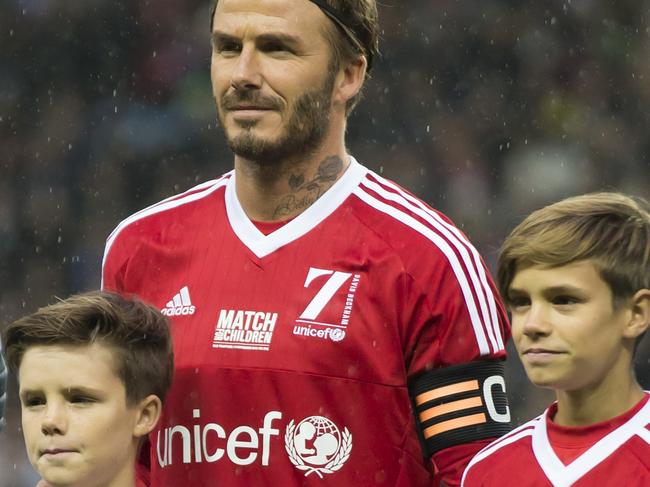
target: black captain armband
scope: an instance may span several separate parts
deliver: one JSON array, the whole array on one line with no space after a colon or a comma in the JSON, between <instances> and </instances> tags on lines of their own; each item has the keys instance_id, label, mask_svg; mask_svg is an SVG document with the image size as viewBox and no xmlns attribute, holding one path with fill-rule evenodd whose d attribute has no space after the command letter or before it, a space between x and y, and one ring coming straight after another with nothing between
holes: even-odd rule
<instances>
[{"instance_id":1,"label":"black captain armband","mask_svg":"<svg viewBox=\"0 0 650 487\"><path fill-rule=\"evenodd\" d=\"M409 391L413 402L421 440L428 457L444 448L477 440L499 437L511 430L511 418L505 391L504 367L502 362L488 361L479 361L427 372L412 379L409 384Z\"/></svg>"}]
</instances>

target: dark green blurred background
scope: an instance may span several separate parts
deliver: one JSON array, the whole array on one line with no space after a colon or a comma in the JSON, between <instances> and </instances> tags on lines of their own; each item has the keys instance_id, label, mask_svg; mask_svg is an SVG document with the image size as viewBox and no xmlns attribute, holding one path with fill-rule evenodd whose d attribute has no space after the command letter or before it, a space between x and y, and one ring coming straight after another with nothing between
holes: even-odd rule
<instances>
[{"instance_id":1,"label":"dark green blurred background","mask_svg":"<svg viewBox=\"0 0 650 487\"><path fill-rule=\"evenodd\" d=\"M366 99L349 120L348 148L362 163L399 182L448 215L468 234L493 269L496 249L509 229L531 210L563 196L601 189L618 190L650 198L650 0L548 2L419 0L381 0L382 54L366 90ZM105 237L120 220L141 208L231 169L232 159L217 126L209 79L209 2L205 0L0 0L0 322L4 323L71 293L97 287ZM11 389L8 425L0 437L0 486L33 487L34 478L23 451L15 389ZM551 397L528 386L515 356L511 354L508 391L517 423L541 412ZM650 387L650 339L640 348L638 374L645 387Z\"/></svg>"}]
</instances>

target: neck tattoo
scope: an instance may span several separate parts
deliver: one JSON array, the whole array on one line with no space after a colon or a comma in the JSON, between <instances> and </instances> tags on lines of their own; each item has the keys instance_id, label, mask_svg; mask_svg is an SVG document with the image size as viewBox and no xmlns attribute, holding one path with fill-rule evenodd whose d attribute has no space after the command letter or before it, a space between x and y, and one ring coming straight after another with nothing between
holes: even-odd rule
<instances>
[{"instance_id":1,"label":"neck tattoo","mask_svg":"<svg viewBox=\"0 0 650 487\"><path fill-rule=\"evenodd\" d=\"M305 175L301 173L297 174L291 174L288 181L290 189L290 193L281 199L273 214L273 219L276 220L290 217L302 211L310 206L336 182L342 173L344 165L343 160L337 156L328 156L319 165L316 175L311 180L306 180Z\"/></svg>"}]
</instances>

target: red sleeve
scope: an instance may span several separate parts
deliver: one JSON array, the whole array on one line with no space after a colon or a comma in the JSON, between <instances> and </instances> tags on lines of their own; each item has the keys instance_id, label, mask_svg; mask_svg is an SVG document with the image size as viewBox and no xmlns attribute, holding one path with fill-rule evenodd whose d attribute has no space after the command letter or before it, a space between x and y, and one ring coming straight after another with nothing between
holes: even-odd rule
<instances>
[{"instance_id":1,"label":"red sleeve","mask_svg":"<svg viewBox=\"0 0 650 487\"><path fill-rule=\"evenodd\" d=\"M505 357L505 344L511 333L505 309L491 277L478 253L467 240L449 241L448 249L419 254L417 263L407 263L406 270L410 272L406 283L404 317L406 323L405 350L409 380L427 374L480 361L502 361ZM468 438L467 443L454 444L436 451L431 458L437 480L450 487L459 485L465 468L474 455L502 433L495 436ZM418 421L424 431L427 425ZM467 380L474 379L468 375Z\"/></svg>"},{"instance_id":2,"label":"red sleeve","mask_svg":"<svg viewBox=\"0 0 650 487\"><path fill-rule=\"evenodd\" d=\"M108 239L105 248L102 265L102 270L101 289L118 292L124 292L123 282L124 272L128 262L128 253L122 252L122 246L121 239L118 239L114 232Z\"/></svg>"},{"instance_id":3,"label":"red sleeve","mask_svg":"<svg viewBox=\"0 0 650 487\"><path fill-rule=\"evenodd\" d=\"M464 266L465 262L460 258L452 265L444 258L433 264L429 270L422 266L409 275L405 294L410 305L404 309L407 334L405 338L408 372L409 377L438 368L487 359L503 360L505 356L505 344L510 335L510 329L506 313L490 274L480 261L480 268L470 259L471 270Z\"/></svg>"},{"instance_id":4,"label":"red sleeve","mask_svg":"<svg viewBox=\"0 0 650 487\"><path fill-rule=\"evenodd\" d=\"M486 439L453 446L440 451L433 455L433 461L436 466L436 479L439 481L444 478L444 485L448 487L456 487L460 486L463 473L467 465L474 456L481 450L491 443L494 439Z\"/></svg>"}]
</instances>

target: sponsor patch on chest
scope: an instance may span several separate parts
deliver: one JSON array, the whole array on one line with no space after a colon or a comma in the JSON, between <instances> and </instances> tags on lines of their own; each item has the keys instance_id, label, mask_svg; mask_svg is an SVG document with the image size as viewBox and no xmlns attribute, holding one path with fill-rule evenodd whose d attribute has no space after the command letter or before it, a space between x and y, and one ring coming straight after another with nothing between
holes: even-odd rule
<instances>
[{"instance_id":1,"label":"sponsor patch on chest","mask_svg":"<svg viewBox=\"0 0 650 487\"><path fill-rule=\"evenodd\" d=\"M221 309L213 337L213 348L239 349L246 350L269 350L272 338L278 319L278 313L249 310L225 310Z\"/></svg>"}]
</instances>

